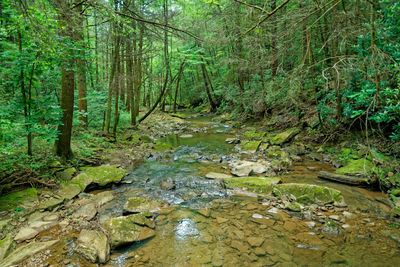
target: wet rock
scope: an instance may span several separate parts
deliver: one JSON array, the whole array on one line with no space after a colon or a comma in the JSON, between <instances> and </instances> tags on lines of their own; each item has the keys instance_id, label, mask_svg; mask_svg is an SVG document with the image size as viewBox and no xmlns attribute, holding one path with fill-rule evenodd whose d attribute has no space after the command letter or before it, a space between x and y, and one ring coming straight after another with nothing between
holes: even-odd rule
<instances>
[{"instance_id":1,"label":"wet rock","mask_svg":"<svg viewBox=\"0 0 400 267\"><path fill-rule=\"evenodd\" d=\"M279 177L238 177L236 178L230 178L224 179L224 182L227 188L245 188L250 191L254 192L267 194L272 192L273 186L281 181Z\"/></svg>"},{"instance_id":2,"label":"wet rock","mask_svg":"<svg viewBox=\"0 0 400 267\"><path fill-rule=\"evenodd\" d=\"M96 204L93 202L89 202L91 203L86 204L81 207L75 212L73 216L76 218L83 218L87 220L91 220L92 219L96 216L97 212Z\"/></svg>"},{"instance_id":3,"label":"wet rock","mask_svg":"<svg viewBox=\"0 0 400 267\"><path fill-rule=\"evenodd\" d=\"M241 141L241 145L240 147L241 151L252 153L258 152L257 151L261 143L261 141Z\"/></svg>"},{"instance_id":4,"label":"wet rock","mask_svg":"<svg viewBox=\"0 0 400 267\"><path fill-rule=\"evenodd\" d=\"M251 245L249 246L255 247L259 247L263 244L264 240L264 238L260 237L250 237L246 239L248 240L246 241Z\"/></svg>"},{"instance_id":5,"label":"wet rock","mask_svg":"<svg viewBox=\"0 0 400 267\"><path fill-rule=\"evenodd\" d=\"M57 221L59 217L57 214L50 214L42 217L43 221L48 222L50 222Z\"/></svg>"},{"instance_id":6,"label":"wet rock","mask_svg":"<svg viewBox=\"0 0 400 267\"><path fill-rule=\"evenodd\" d=\"M162 181L161 184L160 188L163 190L174 190L176 188L175 181L169 178L167 179Z\"/></svg>"},{"instance_id":7,"label":"wet rock","mask_svg":"<svg viewBox=\"0 0 400 267\"><path fill-rule=\"evenodd\" d=\"M344 230L347 230L351 228L351 225L347 224L343 224L342 227Z\"/></svg>"},{"instance_id":8,"label":"wet rock","mask_svg":"<svg viewBox=\"0 0 400 267\"><path fill-rule=\"evenodd\" d=\"M341 234L340 226L337 222L330 220L323 225L321 231L326 234L337 235Z\"/></svg>"},{"instance_id":9,"label":"wet rock","mask_svg":"<svg viewBox=\"0 0 400 267\"><path fill-rule=\"evenodd\" d=\"M223 173L209 172L211 173L208 173L204 176L208 179L219 179L232 178L232 176L227 174Z\"/></svg>"},{"instance_id":10,"label":"wet rock","mask_svg":"<svg viewBox=\"0 0 400 267\"><path fill-rule=\"evenodd\" d=\"M197 210L197 212L207 218L210 217L211 213L211 210L207 208L205 208Z\"/></svg>"},{"instance_id":11,"label":"wet rock","mask_svg":"<svg viewBox=\"0 0 400 267\"><path fill-rule=\"evenodd\" d=\"M92 263L104 263L108 261L110 254L110 247L107 236L103 232L83 229L81 232L78 239L78 243L76 251L81 254Z\"/></svg>"},{"instance_id":12,"label":"wet rock","mask_svg":"<svg viewBox=\"0 0 400 267\"><path fill-rule=\"evenodd\" d=\"M139 214L132 215L114 218L111 219L104 224L104 228L108 231L111 241L111 247L114 248L124 245L139 241L150 238L156 234L151 228L155 225L153 220L149 219L144 216Z\"/></svg>"},{"instance_id":13,"label":"wet rock","mask_svg":"<svg viewBox=\"0 0 400 267\"><path fill-rule=\"evenodd\" d=\"M30 227L26 227L21 229L20 230L17 234L14 239L17 242L21 242L30 239L34 238L39 232L36 230Z\"/></svg>"},{"instance_id":14,"label":"wet rock","mask_svg":"<svg viewBox=\"0 0 400 267\"><path fill-rule=\"evenodd\" d=\"M343 205L344 201L343 197L340 191L330 188L321 186L305 184L288 183L286 184L276 185L273 190L274 195L280 198L288 198L295 197L297 202L304 204L316 204L321 205L332 204Z\"/></svg>"},{"instance_id":15,"label":"wet rock","mask_svg":"<svg viewBox=\"0 0 400 267\"><path fill-rule=\"evenodd\" d=\"M233 240L231 243L231 247L236 249L243 253L247 252L248 248L243 242L237 240Z\"/></svg>"},{"instance_id":16,"label":"wet rock","mask_svg":"<svg viewBox=\"0 0 400 267\"><path fill-rule=\"evenodd\" d=\"M236 138L228 138L224 141L227 142L229 144L238 144L240 143L240 139Z\"/></svg>"},{"instance_id":17,"label":"wet rock","mask_svg":"<svg viewBox=\"0 0 400 267\"><path fill-rule=\"evenodd\" d=\"M3 238L5 239L0 240L0 262L5 258L11 253L15 246L13 239L9 237Z\"/></svg>"},{"instance_id":18,"label":"wet rock","mask_svg":"<svg viewBox=\"0 0 400 267\"><path fill-rule=\"evenodd\" d=\"M26 259L30 257L43 250L47 249L59 241L57 240L51 240L53 241L39 242L32 242L26 245L22 246L18 248L14 251L2 261L1 260L0 264L2 267L6 267L13 266Z\"/></svg>"},{"instance_id":19,"label":"wet rock","mask_svg":"<svg viewBox=\"0 0 400 267\"><path fill-rule=\"evenodd\" d=\"M349 219L350 219L355 215L347 211L343 211L343 214L344 218Z\"/></svg>"},{"instance_id":20,"label":"wet rock","mask_svg":"<svg viewBox=\"0 0 400 267\"><path fill-rule=\"evenodd\" d=\"M135 197L131 198L125 203L124 208L124 213L138 213L150 211L151 212L157 212L161 210L162 210L162 208L168 207L168 203L164 201L160 200L152 200L138 197Z\"/></svg>"}]
</instances>

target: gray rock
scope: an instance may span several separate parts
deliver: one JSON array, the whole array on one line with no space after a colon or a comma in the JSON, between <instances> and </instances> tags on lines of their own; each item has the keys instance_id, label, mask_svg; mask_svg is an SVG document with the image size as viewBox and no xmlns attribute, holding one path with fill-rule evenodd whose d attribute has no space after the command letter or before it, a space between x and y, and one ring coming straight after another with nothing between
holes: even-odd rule
<instances>
[{"instance_id":1,"label":"gray rock","mask_svg":"<svg viewBox=\"0 0 400 267\"><path fill-rule=\"evenodd\" d=\"M307 226L311 229L315 227L316 223L312 221L307 221L309 222L305 222Z\"/></svg>"},{"instance_id":2,"label":"gray rock","mask_svg":"<svg viewBox=\"0 0 400 267\"><path fill-rule=\"evenodd\" d=\"M42 221L37 221L30 224L29 227L39 232L40 232L53 226L57 224L56 223L55 221L46 221L48 222Z\"/></svg>"},{"instance_id":3,"label":"gray rock","mask_svg":"<svg viewBox=\"0 0 400 267\"><path fill-rule=\"evenodd\" d=\"M2 261L0 262L0 266L5 267L14 266L20 262L32 256L41 251L50 247L59 241L57 240L51 240L53 241L39 242L32 242L17 249L8 256Z\"/></svg>"},{"instance_id":4,"label":"gray rock","mask_svg":"<svg viewBox=\"0 0 400 267\"><path fill-rule=\"evenodd\" d=\"M96 203L97 207L99 207L110 201L111 201L115 198L114 197L111 191L106 191L95 195L94 198L94 202Z\"/></svg>"},{"instance_id":5,"label":"gray rock","mask_svg":"<svg viewBox=\"0 0 400 267\"><path fill-rule=\"evenodd\" d=\"M339 224L337 222L333 221L327 221L322 228L321 231L326 234L337 235L341 234L341 230Z\"/></svg>"},{"instance_id":6,"label":"gray rock","mask_svg":"<svg viewBox=\"0 0 400 267\"><path fill-rule=\"evenodd\" d=\"M73 216L77 218L83 218L87 220L91 220L92 219L96 216L97 212L97 210L96 206L94 202L89 202L91 203L86 204L81 207L75 212Z\"/></svg>"},{"instance_id":7,"label":"gray rock","mask_svg":"<svg viewBox=\"0 0 400 267\"><path fill-rule=\"evenodd\" d=\"M240 143L240 139L236 138L228 138L224 141L227 142L229 144L238 144Z\"/></svg>"},{"instance_id":8,"label":"gray rock","mask_svg":"<svg viewBox=\"0 0 400 267\"><path fill-rule=\"evenodd\" d=\"M352 213L345 211L344 210L343 215L346 219L349 219L353 217L354 215Z\"/></svg>"},{"instance_id":9,"label":"gray rock","mask_svg":"<svg viewBox=\"0 0 400 267\"><path fill-rule=\"evenodd\" d=\"M44 220L42 221L49 222L57 221L59 217L57 214L52 214L45 216L42 218Z\"/></svg>"},{"instance_id":10,"label":"gray rock","mask_svg":"<svg viewBox=\"0 0 400 267\"><path fill-rule=\"evenodd\" d=\"M8 237L4 238L5 239L0 240L0 261L2 260L9 255L14 248L15 246L15 244L12 238Z\"/></svg>"},{"instance_id":11,"label":"gray rock","mask_svg":"<svg viewBox=\"0 0 400 267\"><path fill-rule=\"evenodd\" d=\"M152 200L138 197L135 197L131 198L125 203L124 208L124 213L131 213L152 212L156 212L160 210L164 207L168 206L169 205L165 202L161 200Z\"/></svg>"},{"instance_id":12,"label":"gray rock","mask_svg":"<svg viewBox=\"0 0 400 267\"><path fill-rule=\"evenodd\" d=\"M92 263L104 263L108 261L110 254L110 247L107 236L103 232L83 229L81 232L78 239L78 243L76 251L81 254Z\"/></svg>"},{"instance_id":13,"label":"gray rock","mask_svg":"<svg viewBox=\"0 0 400 267\"><path fill-rule=\"evenodd\" d=\"M41 202L40 203L38 207L38 209L43 210L52 210L56 207L64 202L64 199L55 198L51 198Z\"/></svg>"},{"instance_id":14,"label":"gray rock","mask_svg":"<svg viewBox=\"0 0 400 267\"><path fill-rule=\"evenodd\" d=\"M39 232L36 230L30 227L26 227L21 229L20 230L17 234L14 239L17 242L21 242L30 239L34 238Z\"/></svg>"},{"instance_id":15,"label":"gray rock","mask_svg":"<svg viewBox=\"0 0 400 267\"><path fill-rule=\"evenodd\" d=\"M341 220L339 219L341 218L337 215L330 215L329 218L330 219L337 221Z\"/></svg>"}]
</instances>

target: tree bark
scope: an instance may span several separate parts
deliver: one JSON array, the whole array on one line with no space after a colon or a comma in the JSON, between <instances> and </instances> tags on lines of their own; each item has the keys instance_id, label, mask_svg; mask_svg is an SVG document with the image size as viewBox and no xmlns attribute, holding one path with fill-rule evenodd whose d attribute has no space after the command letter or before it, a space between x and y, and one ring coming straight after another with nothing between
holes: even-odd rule
<instances>
[{"instance_id":1,"label":"tree bark","mask_svg":"<svg viewBox=\"0 0 400 267\"><path fill-rule=\"evenodd\" d=\"M173 112L176 113L177 99L179 86L183 69L185 62L185 58L180 65L180 67L178 73L177 81L175 90L174 97Z\"/></svg>"}]
</instances>

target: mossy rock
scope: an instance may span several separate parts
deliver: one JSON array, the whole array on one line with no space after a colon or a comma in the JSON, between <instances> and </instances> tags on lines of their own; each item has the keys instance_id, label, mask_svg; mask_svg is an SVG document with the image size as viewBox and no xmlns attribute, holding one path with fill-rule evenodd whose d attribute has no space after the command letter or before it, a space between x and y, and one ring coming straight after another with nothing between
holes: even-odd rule
<instances>
[{"instance_id":1,"label":"mossy rock","mask_svg":"<svg viewBox=\"0 0 400 267\"><path fill-rule=\"evenodd\" d=\"M367 176L375 172L375 165L370 161L365 158L361 158L363 159L349 160L349 161L347 165L336 170L335 173L345 175L350 175Z\"/></svg>"},{"instance_id":2,"label":"mossy rock","mask_svg":"<svg viewBox=\"0 0 400 267\"><path fill-rule=\"evenodd\" d=\"M128 174L126 170L119 168L118 169L118 165L100 165L102 166L94 167L90 167L82 168L82 169L87 176L91 179L92 179L92 183L102 187L107 185L111 183L115 183L120 182L122 178Z\"/></svg>"},{"instance_id":3,"label":"mossy rock","mask_svg":"<svg viewBox=\"0 0 400 267\"><path fill-rule=\"evenodd\" d=\"M169 114L173 117L174 117L182 119L187 119L187 116L183 114L173 113Z\"/></svg>"},{"instance_id":4,"label":"mossy rock","mask_svg":"<svg viewBox=\"0 0 400 267\"><path fill-rule=\"evenodd\" d=\"M263 132L258 132L253 130L251 131L247 131L240 137L243 139L248 140L252 140L261 141L265 135L267 133Z\"/></svg>"},{"instance_id":5,"label":"mossy rock","mask_svg":"<svg viewBox=\"0 0 400 267\"><path fill-rule=\"evenodd\" d=\"M145 143L152 143L153 141L154 140L150 137L146 135L141 135L139 139L141 139L139 140Z\"/></svg>"},{"instance_id":6,"label":"mossy rock","mask_svg":"<svg viewBox=\"0 0 400 267\"><path fill-rule=\"evenodd\" d=\"M76 184L80 187L81 191L84 191L88 185L89 185L93 182L93 178L89 176L84 172L82 172L71 180L68 184Z\"/></svg>"},{"instance_id":7,"label":"mossy rock","mask_svg":"<svg viewBox=\"0 0 400 267\"><path fill-rule=\"evenodd\" d=\"M392 214L397 217L400 217L400 203L398 203L393 207L392 212Z\"/></svg>"},{"instance_id":8,"label":"mossy rock","mask_svg":"<svg viewBox=\"0 0 400 267\"><path fill-rule=\"evenodd\" d=\"M266 140L267 141L271 144L274 145L281 145L288 142L295 136L299 133L300 133L300 129L296 127L294 127L288 129L283 132L280 133L273 136L269 136Z\"/></svg>"},{"instance_id":9,"label":"mossy rock","mask_svg":"<svg viewBox=\"0 0 400 267\"><path fill-rule=\"evenodd\" d=\"M396 186L399 187L400 185L400 173L397 173L392 176L390 178L389 176L389 180L392 186Z\"/></svg>"},{"instance_id":10,"label":"mossy rock","mask_svg":"<svg viewBox=\"0 0 400 267\"><path fill-rule=\"evenodd\" d=\"M61 185L60 189L57 193L58 196L60 196L60 198L69 200L73 198L83 191L80 185L75 183L68 182L66 183Z\"/></svg>"},{"instance_id":11,"label":"mossy rock","mask_svg":"<svg viewBox=\"0 0 400 267\"><path fill-rule=\"evenodd\" d=\"M160 142L156 142L156 143L153 148L156 150L160 151L164 151L173 149L173 147L170 143Z\"/></svg>"},{"instance_id":12,"label":"mossy rock","mask_svg":"<svg viewBox=\"0 0 400 267\"><path fill-rule=\"evenodd\" d=\"M125 203L124 208L124 213L139 213L151 211L149 212L155 212L168 205L167 204L166 202L161 200L154 200L137 197L132 197L134 198L131 198Z\"/></svg>"},{"instance_id":13,"label":"mossy rock","mask_svg":"<svg viewBox=\"0 0 400 267\"><path fill-rule=\"evenodd\" d=\"M285 209L286 209L290 211L299 212L301 211L301 205L299 203L295 202L288 202L287 204L286 202Z\"/></svg>"},{"instance_id":14,"label":"mossy rock","mask_svg":"<svg viewBox=\"0 0 400 267\"><path fill-rule=\"evenodd\" d=\"M56 175L59 180L61 180L66 181L71 179L76 172L76 169L74 168L69 168L67 169L66 169L60 172L56 172L58 173Z\"/></svg>"},{"instance_id":15,"label":"mossy rock","mask_svg":"<svg viewBox=\"0 0 400 267\"><path fill-rule=\"evenodd\" d=\"M135 215L124 216L111 219L104 224L104 228L109 234L112 248L120 247L120 246L143 240L152 236L154 236L154 231L147 227L142 225L149 225L154 227L154 221L140 214L133 214ZM142 234L146 232L148 234Z\"/></svg>"},{"instance_id":16,"label":"mossy rock","mask_svg":"<svg viewBox=\"0 0 400 267\"><path fill-rule=\"evenodd\" d=\"M18 207L23 208L27 206L31 206L34 202L38 201L37 190L34 188L29 188L21 191L17 191L0 197L0 210L10 210L14 209Z\"/></svg>"},{"instance_id":17,"label":"mossy rock","mask_svg":"<svg viewBox=\"0 0 400 267\"><path fill-rule=\"evenodd\" d=\"M400 197L400 189L396 188L395 189L391 189L390 194L394 195L392 196Z\"/></svg>"},{"instance_id":18,"label":"mossy rock","mask_svg":"<svg viewBox=\"0 0 400 267\"><path fill-rule=\"evenodd\" d=\"M268 194L272 192L272 188L274 184L277 184L281 182L281 179L278 177L270 177L266 178L262 177L237 177L233 178L225 178L224 180L226 187L231 189L240 188L245 188L250 191L260 193Z\"/></svg>"},{"instance_id":19,"label":"mossy rock","mask_svg":"<svg viewBox=\"0 0 400 267\"><path fill-rule=\"evenodd\" d=\"M316 204L321 205L332 204L343 204L344 200L342 195L340 191L330 188L321 186L305 184L290 183L286 184L277 185L273 190L273 194L280 198L290 198L290 196L294 196L297 202L303 204Z\"/></svg>"},{"instance_id":20,"label":"mossy rock","mask_svg":"<svg viewBox=\"0 0 400 267\"><path fill-rule=\"evenodd\" d=\"M14 240L10 237L3 238L5 239L0 240L0 261L1 261L5 258L14 250L15 246Z\"/></svg>"},{"instance_id":21,"label":"mossy rock","mask_svg":"<svg viewBox=\"0 0 400 267\"><path fill-rule=\"evenodd\" d=\"M257 151L261 143L261 141L242 141L241 146L241 151L244 151L254 153Z\"/></svg>"},{"instance_id":22,"label":"mossy rock","mask_svg":"<svg viewBox=\"0 0 400 267\"><path fill-rule=\"evenodd\" d=\"M280 150L281 151L271 151L266 154L266 157L270 159L289 159L289 154L284 151Z\"/></svg>"}]
</instances>

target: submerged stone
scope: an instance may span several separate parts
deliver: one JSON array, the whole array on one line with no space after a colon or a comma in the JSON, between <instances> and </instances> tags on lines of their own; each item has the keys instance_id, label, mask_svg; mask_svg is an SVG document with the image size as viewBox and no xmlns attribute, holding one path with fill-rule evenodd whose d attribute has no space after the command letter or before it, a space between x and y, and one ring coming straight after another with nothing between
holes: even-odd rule
<instances>
[{"instance_id":1,"label":"submerged stone","mask_svg":"<svg viewBox=\"0 0 400 267\"><path fill-rule=\"evenodd\" d=\"M76 251L81 254L92 263L104 263L108 261L110 254L110 247L107 236L103 232L99 231L87 230L85 229L81 231L78 239L78 243Z\"/></svg>"},{"instance_id":2,"label":"submerged stone","mask_svg":"<svg viewBox=\"0 0 400 267\"><path fill-rule=\"evenodd\" d=\"M245 188L250 191L259 193L263 193L267 194L272 192L273 185L281 182L281 179L278 177L270 177L266 178L262 177L236 177L234 178L228 178L224 179L225 185L226 183L227 188Z\"/></svg>"},{"instance_id":3,"label":"submerged stone","mask_svg":"<svg viewBox=\"0 0 400 267\"><path fill-rule=\"evenodd\" d=\"M151 237L155 235L154 231L147 227L141 225L154 226L154 221L140 214L132 215L114 218L111 219L104 224L104 228L106 229L109 234L111 241L111 247L114 248L131 243L143 240Z\"/></svg>"},{"instance_id":4,"label":"submerged stone","mask_svg":"<svg viewBox=\"0 0 400 267\"><path fill-rule=\"evenodd\" d=\"M289 183L285 184L277 185L273 190L273 194L278 197L283 198L291 198L293 195L296 199L296 201L302 204L317 204L321 205L330 204L340 204L345 203L340 191L330 188L321 186L306 184Z\"/></svg>"},{"instance_id":5,"label":"submerged stone","mask_svg":"<svg viewBox=\"0 0 400 267\"><path fill-rule=\"evenodd\" d=\"M0 210L9 210L14 209L18 207L23 208L27 208L31 207L35 204L34 203L38 201L37 190L34 188L29 188L24 190L11 193L0 197Z\"/></svg>"},{"instance_id":6,"label":"submerged stone","mask_svg":"<svg viewBox=\"0 0 400 267\"><path fill-rule=\"evenodd\" d=\"M154 200L137 197L132 197L134 198L131 198L125 203L124 208L124 213L138 213L151 211L149 212L155 212L159 211L164 207L168 206L168 205L165 201L159 200Z\"/></svg>"},{"instance_id":7,"label":"submerged stone","mask_svg":"<svg viewBox=\"0 0 400 267\"><path fill-rule=\"evenodd\" d=\"M20 247L13 252L2 261L0 262L0 266L5 267L14 266L20 262L32 256L41 251L50 247L59 241L57 240L51 240L53 241L41 242L32 242L26 245Z\"/></svg>"}]
</instances>

